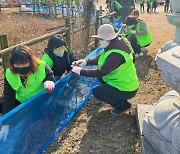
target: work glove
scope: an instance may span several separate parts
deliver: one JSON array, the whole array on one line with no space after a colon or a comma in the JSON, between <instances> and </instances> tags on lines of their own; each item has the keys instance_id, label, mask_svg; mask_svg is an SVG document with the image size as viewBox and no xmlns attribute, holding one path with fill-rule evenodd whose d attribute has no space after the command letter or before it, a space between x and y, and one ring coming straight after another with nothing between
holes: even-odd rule
<instances>
[{"instance_id":1,"label":"work glove","mask_svg":"<svg viewBox=\"0 0 180 154\"><path fill-rule=\"evenodd\" d=\"M124 28L128 26L126 24L122 24L120 25Z\"/></svg>"},{"instance_id":2,"label":"work glove","mask_svg":"<svg viewBox=\"0 0 180 154\"><path fill-rule=\"evenodd\" d=\"M75 66L72 68L72 72L76 73L76 74L80 75L80 72L82 68Z\"/></svg>"},{"instance_id":3,"label":"work glove","mask_svg":"<svg viewBox=\"0 0 180 154\"><path fill-rule=\"evenodd\" d=\"M1 127L0 134L0 140L6 141L7 136L9 131L9 125L5 125Z\"/></svg>"},{"instance_id":4,"label":"work glove","mask_svg":"<svg viewBox=\"0 0 180 154\"><path fill-rule=\"evenodd\" d=\"M132 29L131 34L136 35L136 31L134 29L133 31Z\"/></svg>"},{"instance_id":5,"label":"work glove","mask_svg":"<svg viewBox=\"0 0 180 154\"><path fill-rule=\"evenodd\" d=\"M87 64L86 60L82 59L81 59L77 61L74 61L71 66L73 67L76 66L83 66L87 65Z\"/></svg>"},{"instance_id":6,"label":"work glove","mask_svg":"<svg viewBox=\"0 0 180 154\"><path fill-rule=\"evenodd\" d=\"M55 87L55 85L53 81L45 81L44 84L44 88L48 91L46 92L50 92L48 93L52 92Z\"/></svg>"}]
</instances>

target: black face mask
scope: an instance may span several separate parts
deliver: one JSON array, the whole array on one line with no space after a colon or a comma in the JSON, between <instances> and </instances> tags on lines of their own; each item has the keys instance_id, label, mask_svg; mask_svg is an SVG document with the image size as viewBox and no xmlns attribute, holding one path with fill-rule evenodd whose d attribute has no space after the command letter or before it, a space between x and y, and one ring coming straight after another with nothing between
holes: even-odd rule
<instances>
[{"instance_id":1,"label":"black face mask","mask_svg":"<svg viewBox=\"0 0 180 154\"><path fill-rule=\"evenodd\" d=\"M21 75L25 75L29 73L31 71L31 67L29 66L25 67L21 67L23 68L18 67L14 67L15 71L19 74Z\"/></svg>"}]
</instances>

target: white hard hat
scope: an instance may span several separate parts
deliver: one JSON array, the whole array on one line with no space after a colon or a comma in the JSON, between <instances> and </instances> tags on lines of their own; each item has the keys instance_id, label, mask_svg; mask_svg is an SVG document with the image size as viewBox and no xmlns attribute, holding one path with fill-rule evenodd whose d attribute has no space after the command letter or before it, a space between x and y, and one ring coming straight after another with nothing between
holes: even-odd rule
<instances>
[{"instance_id":1,"label":"white hard hat","mask_svg":"<svg viewBox=\"0 0 180 154\"><path fill-rule=\"evenodd\" d=\"M96 35L91 36L91 37L107 40L111 40L117 37L118 33L115 33L114 28L111 24L105 24L101 25L98 29L98 34Z\"/></svg>"}]
</instances>

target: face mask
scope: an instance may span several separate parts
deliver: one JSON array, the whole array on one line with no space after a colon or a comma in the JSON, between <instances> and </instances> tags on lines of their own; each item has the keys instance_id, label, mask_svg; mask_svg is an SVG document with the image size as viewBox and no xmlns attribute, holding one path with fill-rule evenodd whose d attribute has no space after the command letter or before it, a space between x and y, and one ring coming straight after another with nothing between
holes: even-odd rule
<instances>
[{"instance_id":1,"label":"face mask","mask_svg":"<svg viewBox=\"0 0 180 154\"><path fill-rule=\"evenodd\" d=\"M102 47L105 48L109 45L109 42L105 40L100 40L99 42Z\"/></svg>"},{"instance_id":2,"label":"face mask","mask_svg":"<svg viewBox=\"0 0 180 154\"><path fill-rule=\"evenodd\" d=\"M22 75L26 75L31 71L31 67L29 66L25 67L21 67L23 68L18 67L14 67L15 71L19 74Z\"/></svg>"},{"instance_id":3,"label":"face mask","mask_svg":"<svg viewBox=\"0 0 180 154\"><path fill-rule=\"evenodd\" d=\"M59 51L58 50L56 51L55 49L54 53L56 56L63 57L64 53L64 49L63 49Z\"/></svg>"}]
</instances>

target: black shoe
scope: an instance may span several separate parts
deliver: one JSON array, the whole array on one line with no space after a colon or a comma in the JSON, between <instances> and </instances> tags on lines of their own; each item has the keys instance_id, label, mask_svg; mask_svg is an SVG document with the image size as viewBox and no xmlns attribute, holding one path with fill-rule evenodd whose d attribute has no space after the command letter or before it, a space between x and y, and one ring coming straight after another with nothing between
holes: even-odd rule
<instances>
[{"instance_id":1,"label":"black shoe","mask_svg":"<svg viewBox=\"0 0 180 154\"><path fill-rule=\"evenodd\" d=\"M131 109L131 104L127 101L126 100L122 106L118 106L114 107L113 108L111 111L111 113L117 115L122 114Z\"/></svg>"}]
</instances>

